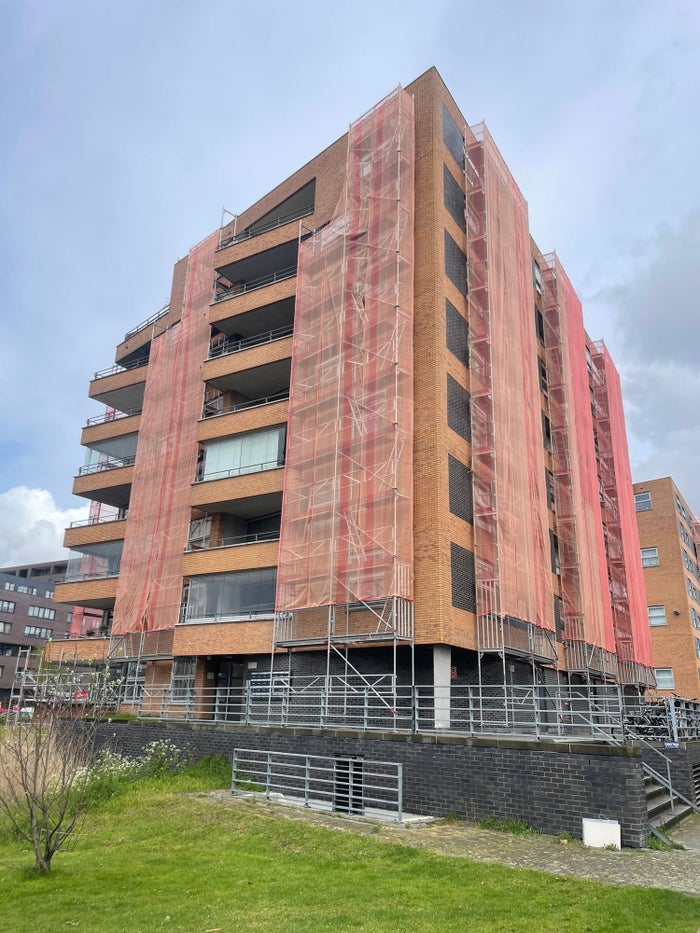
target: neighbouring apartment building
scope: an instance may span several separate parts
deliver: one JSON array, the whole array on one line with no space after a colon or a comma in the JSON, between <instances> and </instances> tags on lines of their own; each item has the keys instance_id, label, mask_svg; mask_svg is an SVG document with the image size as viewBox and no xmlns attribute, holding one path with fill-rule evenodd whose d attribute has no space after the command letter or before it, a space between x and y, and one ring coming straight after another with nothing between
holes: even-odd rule
<instances>
[{"instance_id":1,"label":"neighbouring apartment building","mask_svg":"<svg viewBox=\"0 0 700 933\"><path fill-rule=\"evenodd\" d=\"M700 573L698 567L697 543L700 525L686 501L670 477L633 484L641 548L641 562L644 569L648 617L652 641L656 680L659 692L666 695L675 695L700 700Z\"/></svg>"},{"instance_id":2,"label":"neighbouring apartment building","mask_svg":"<svg viewBox=\"0 0 700 933\"><path fill-rule=\"evenodd\" d=\"M20 649L41 647L50 639L59 641L67 638L72 622L74 611L72 607L54 602L54 589L65 577L66 561L60 561L0 568L0 705L6 705L11 695Z\"/></svg>"},{"instance_id":3,"label":"neighbouring apartment building","mask_svg":"<svg viewBox=\"0 0 700 933\"><path fill-rule=\"evenodd\" d=\"M96 373L88 393L106 409L82 428L87 460L74 480L74 492L92 502L90 521L65 533L71 559L56 599L104 613L100 629L73 641L75 659L121 658L137 688L165 688L180 698L252 684L275 700L295 679L333 677L374 683L435 685L621 682L642 690L653 683L650 640L618 373L604 344L585 334L581 305L557 255L542 253L529 236L527 205L485 125L470 126L434 68L403 89L399 88L350 125L348 132L250 207L195 246L174 268L170 305L124 335L111 368Z\"/></svg>"}]
</instances>

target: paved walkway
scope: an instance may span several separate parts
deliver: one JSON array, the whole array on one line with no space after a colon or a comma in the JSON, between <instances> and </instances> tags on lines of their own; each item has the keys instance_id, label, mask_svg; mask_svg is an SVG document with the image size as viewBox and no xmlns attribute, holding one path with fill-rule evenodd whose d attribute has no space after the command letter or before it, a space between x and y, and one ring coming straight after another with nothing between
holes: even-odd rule
<instances>
[{"instance_id":1,"label":"paved walkway","mask_svg":"<svg viewBox=\"0 0 700 933\"><path fill-rule=\"evenodd\" d=\"M625 849L618 851L587 848L578 842L563 842L551 836L521 836L484 829L474 824L455 822L421 822L405 825L381 823L377 831L377 823L244 797L233 798L228 792L217 792L205 796L212 801L231 806L247 806L273 809L276 815L341 831L370 834L375 838L425 849L449 856L539 870L559 875L588 879L605 883L670 889L700 897L700 815L691 816L679 829L671 833L673 840L687 847L683 850Z\"/></svg>"}]
</instances>

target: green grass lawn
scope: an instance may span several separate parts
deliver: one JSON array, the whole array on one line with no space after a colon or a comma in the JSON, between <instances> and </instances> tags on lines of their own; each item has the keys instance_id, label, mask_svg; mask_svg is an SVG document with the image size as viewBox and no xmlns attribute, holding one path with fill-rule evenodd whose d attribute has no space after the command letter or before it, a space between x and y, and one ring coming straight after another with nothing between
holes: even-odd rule
<instances>
[{"instance_id":1,"label":"green grass lawn","mask_svg":"<svg viewBox=\"0 0 700 933\"><path fill-rule=\"evenodd\" d=\"M441 856L361 835L334 831L288 819L247 806L224 807L186 796L182 791L202 789L207 779L183 775L159 781L141 780L91 810L71 851L58 853L51 874L38 877L27 870L34 863L28 848L7 837L0 839L0 928L15 933L47 933L77 929L90 933L156 931L301 931L452 931L480 933L518 931L582 933L586 931L696 933L700 924L700 900L665 891L614 887Z\"/></svg>"}]
</instances>

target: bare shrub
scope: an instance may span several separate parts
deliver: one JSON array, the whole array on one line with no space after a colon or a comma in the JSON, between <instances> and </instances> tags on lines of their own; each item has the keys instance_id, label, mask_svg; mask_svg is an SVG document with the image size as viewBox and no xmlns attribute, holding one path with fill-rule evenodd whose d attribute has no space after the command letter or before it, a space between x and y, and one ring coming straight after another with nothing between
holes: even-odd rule
<instances>
[{"instance_id":1,"label":"bare shrub","mask_svg":"<svg viewBox=\"0 0 700 933\"><path fill-rule=\"evenodd\" d=\"M0 740L0 813L18 836L31 844L35 857L37 870L42 873L50 871L53 855L65 846L84 812L96 736L96 723L82 720L80 730L74 730L58 709L50 707L37 707L30 721L19 720L8 724Z\"/></svg>"}]
</instances>

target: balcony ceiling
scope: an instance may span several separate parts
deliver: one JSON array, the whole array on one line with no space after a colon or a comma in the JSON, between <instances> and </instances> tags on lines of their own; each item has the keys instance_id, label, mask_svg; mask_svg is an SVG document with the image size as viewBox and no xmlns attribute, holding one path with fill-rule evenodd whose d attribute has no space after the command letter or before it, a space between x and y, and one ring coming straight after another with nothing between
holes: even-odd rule
<instances>
[{"instance_id":1,"label":"balcony ceiling","mask_svg":"<svg viewBox=\"0 0 700 933\"><path fill-rule=\"evenodd\" d=\"M278 246L218 268L218 270L232 282L248 282L297 264L298 240L294 239Z\"/></svg>"},{"instance_id":2,"label":"balcony ceiling","mask_svg":"<svg viewBox=\"0 0 700 933\"><path fill-rule=\"evenodd\" d=\"M288 298L224 320L216 322L216 328L227 336L238 335L244 338L254 336L291 324L293 320L294 310L294 298Z\"/></svg>"},{"instance_id":3,"label":"balcony ceiling","mask_svg":"<svg viewBox=\"0 0 700 933\"><path fill-rule=\"evenodd\" d=\"M290 383L290 375L291 359L287 358L275 362L229 374L208 381L208 384L222 391L232 390L242 394L245 398L254 399L269 396L288 388Z\"/></svg>"}]
</instances>

